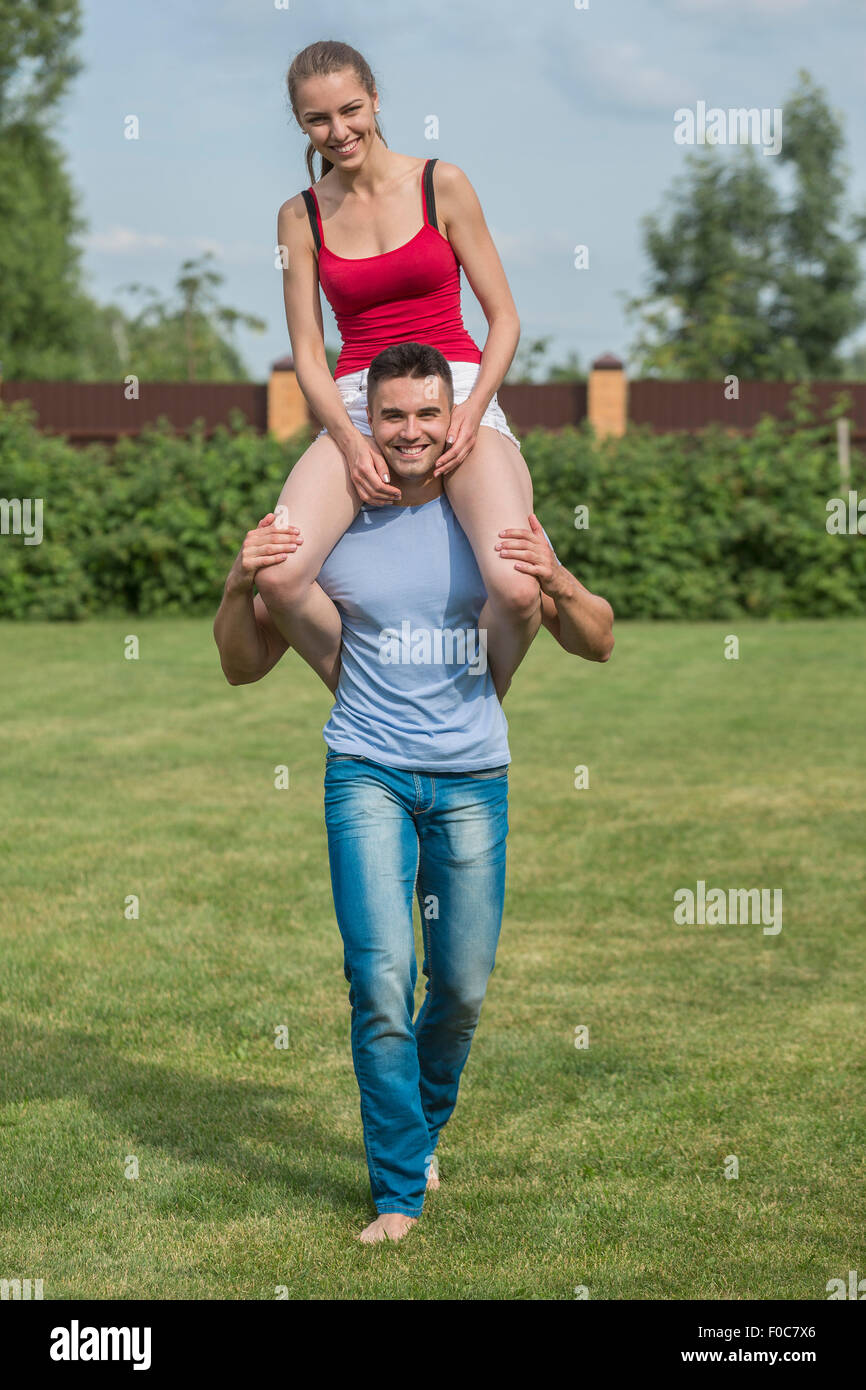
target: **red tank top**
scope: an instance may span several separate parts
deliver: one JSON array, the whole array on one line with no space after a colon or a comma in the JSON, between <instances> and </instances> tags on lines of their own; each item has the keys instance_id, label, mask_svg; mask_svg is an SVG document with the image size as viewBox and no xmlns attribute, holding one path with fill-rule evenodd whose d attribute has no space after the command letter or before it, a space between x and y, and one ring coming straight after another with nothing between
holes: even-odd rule
<instances>
[{"instance_id":1,"label":"red tank top","mask_svg":"<svg viewBox=\"0 0 866 1390\"><path fill-rule=\"evenodd\" d=\"M382 349L403 341L415 341L436 347L450 361L481 362L482 352L462 324L460 263L449 241L437 230L432 175L435 159L426 160L422 174L423 226L408 243L380 255L358 258L340 257L325 247L320 211L313 187L303 191L318 256L319 282L334 312L343 343L334 374L335 378L364 369Z\"/></svg>"}]
</instances>

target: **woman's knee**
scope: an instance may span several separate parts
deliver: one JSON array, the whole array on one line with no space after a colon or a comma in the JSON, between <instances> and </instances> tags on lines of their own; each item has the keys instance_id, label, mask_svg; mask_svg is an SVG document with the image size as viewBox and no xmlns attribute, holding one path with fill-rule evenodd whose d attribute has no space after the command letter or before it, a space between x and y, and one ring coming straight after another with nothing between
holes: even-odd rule
<instances>
[{"instance_id":1,"label":"woman's knee","mask_svg":"<svg viewBox=\"0 0 866 1390\"><path fill-rule=\"evenodd\" d=\"M540 586L534 576L513 568L513 562L499 560L501 570L494 569L493 575L484 575L488 596L494 606L506 612L512 619L526 621L534 616L540 606Z\"/></svg>"},{"instance_id":2,"label":"woman's knee","mask_svg":"<svg viewBox=\"0 0 866 1390\"><path fill-rule=\"evenodd\" d=\"M281 603L297 602L315 581L325 559L357 515L360 504L350 480L343 455L329 435L313 441L295 463L281 490L275 510L300 529L302 544L279 564L265 567L257 571L256 584L266 603L270 597Z\"/></svg>"},{"instance_id":3,"label":"woman's knee","mask_svg":"<svg viewBox=\"0 0 866 1390\"><path fill-rule=\"evenodd\" d=\"M301 552L297 551L288 555L280 564L263 567L257 571L255 579L256 587L267 605L271 600L279 604L288 604L297 603L315 580L316 575L309 572L309 567L301 557Z\"/></svg>"}]
</instances>

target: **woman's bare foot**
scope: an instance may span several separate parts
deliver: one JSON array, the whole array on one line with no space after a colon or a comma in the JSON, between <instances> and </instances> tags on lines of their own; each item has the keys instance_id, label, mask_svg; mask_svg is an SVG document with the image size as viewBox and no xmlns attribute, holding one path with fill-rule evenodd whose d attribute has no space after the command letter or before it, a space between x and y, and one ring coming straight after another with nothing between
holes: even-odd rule
<instances>
[{"instance_id":1,"label":"woman's bare foot","mask_svg":"<svg viewBox=\"0 0 866 1390\"><path fill-rule=\"evenodd\" d=\"M395 1241L404 1237L412 1226L417 1224L417 1218L413 1218L401 1213L382 1213L356 1237L364 1243L374 1243L387 1238Z\"/></svg>"}]
</instances>

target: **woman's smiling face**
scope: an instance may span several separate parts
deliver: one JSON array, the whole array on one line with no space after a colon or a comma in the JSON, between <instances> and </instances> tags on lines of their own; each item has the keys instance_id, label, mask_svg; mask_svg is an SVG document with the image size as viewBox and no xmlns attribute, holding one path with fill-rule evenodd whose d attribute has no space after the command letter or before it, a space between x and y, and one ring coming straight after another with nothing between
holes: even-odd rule
<instances>
[{"instance_id":1,"label":"woman's smiling face","mask_svg":"<svg viewBox=\"0 0 866 1390\"><path fill-rule=\"evenodd\" d=\"M319 153L336 166L349 165L355 168L362 161L377 134L374 108L378 103L378 96L371 99L350 67L334 73L304 79L299 88L298 111L302 127Z\"/></svg>"}]
</instances>

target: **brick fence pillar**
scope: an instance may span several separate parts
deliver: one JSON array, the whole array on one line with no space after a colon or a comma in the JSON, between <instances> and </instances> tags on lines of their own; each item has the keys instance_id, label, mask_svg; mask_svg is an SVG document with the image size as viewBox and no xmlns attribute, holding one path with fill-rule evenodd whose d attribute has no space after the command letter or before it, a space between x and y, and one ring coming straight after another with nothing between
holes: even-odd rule
<instances>
[{"instance_id":1,"label":"brick fence pillar","mask_svg":"<svg viewBox=\"0 0 866 1390\"><path fill-rule=\"evenodd\" d=\"M267 386L267 431L281 441L289 438L298 431L310 426L307 404L296 377L292 356L286 356L273 363Z\"/></svg>"},{"instance_id":2,"label":"brick fence pillar","mask_svg":"<svg viewBox=\"0 0 866 1390\"><path fill-rule=\"evenodd\" d=\"M621 436L626 432L627 418L627 382L622 362L612 354L606 353L593 362L588 382L587 416L597 436L601 438L611 435Z\"/></svg>"}]
</instances>

